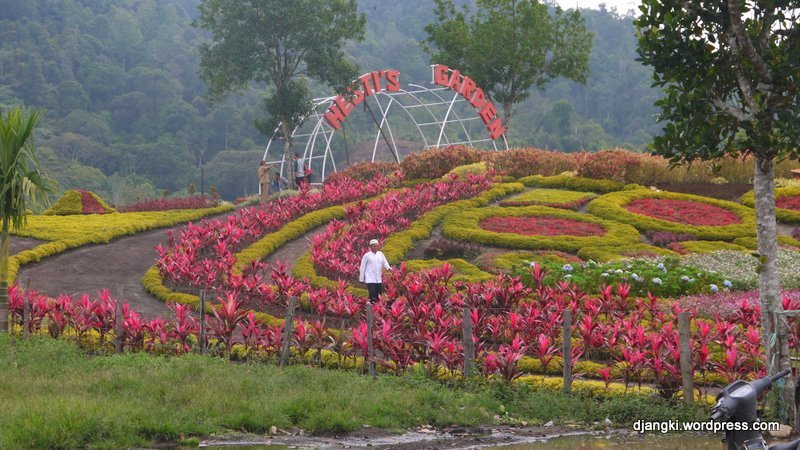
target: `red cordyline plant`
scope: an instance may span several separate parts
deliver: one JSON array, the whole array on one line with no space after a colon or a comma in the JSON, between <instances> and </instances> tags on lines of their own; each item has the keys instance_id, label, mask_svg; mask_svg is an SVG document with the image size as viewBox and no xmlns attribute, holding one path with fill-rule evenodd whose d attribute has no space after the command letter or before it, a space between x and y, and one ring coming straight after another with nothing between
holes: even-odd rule
<instances>
[{"instance_id":1,"label":"red cordyline plant","mask_svg":"<svg viewBox=\"0 0 800 450\"><path fill-rule=\"evenodd\" d=\"M507 344L501 345L496 353L490 353L486 354L483 365L486 375L497 374L505 381L509 383L522 375L518 368L518 362L524 355L527 349L524 342L520 337L515 337L511 344Z\"/></svg>"},{"instance_id":2,"label":"red cordyline plant","mask_svg":"<svg viewBox=\"0 0 800 450\"><path fill-rule=\"evenodd\" d=\"M261 206L243 209L223 219L205 219L198 225L189 224L177 234L170 232L168 246L156 246L159 256L156 264L162 276L176 287L185 286L219 290L224 289L224 275L230 273L235 260L231 257L244 246L256 240L264 234L278 229L292 219L313 210L377 195L388 187L399 182L402 174L396 174L388 177L377 176L368 183L354 181L344 178L337 182L327 184L320 190L314 191L304 190L297 196L283 197Z\"/></svg>"},{"instance_id":3,"label":"red cordyline plant","mask_svg":"<svg viewBox=\"0 0 800 450\"><path fill-rule=\"evenodd\" d=\"M230 359L231 350L233 346L239 339L235 334L239 324L247 317L247 312L242 306L242 301L236 297L234 293L225 293L223 297L219 299L219 304L212 305L212 317L205 318L213 334L224 347L226 359Z\"/></svg>"},{"instance_id":4,"label":"red cordyline plant","mask_svg":"<svg viewBox=\"0 0 800 450\"><path fill-rule=\"evenodd\" d=\"M411 222L435 207L448 202L471 197L490 187L491 179L483 175L471 175L461 178L454 175L445 180L423 184L411 189L387 193L382 197L347 210L348 223L336 222L329 225L324 232L313 237L310 251L312 260L319 273L333 279L340 278L354 282L366 242L373 238L383 239L393 232L407 228Z\"/></svg>"}]
</instances>

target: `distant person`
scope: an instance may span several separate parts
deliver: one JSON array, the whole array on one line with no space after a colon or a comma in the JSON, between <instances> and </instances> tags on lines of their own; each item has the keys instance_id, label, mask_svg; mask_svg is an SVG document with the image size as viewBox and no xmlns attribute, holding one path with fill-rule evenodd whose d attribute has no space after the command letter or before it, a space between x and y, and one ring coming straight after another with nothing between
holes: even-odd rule
<instances>
[{"instance_id":1,"label":"distant person","mask_svg":"<svg viewBox=\"0 0 800 450\"><path fill-rule=\"evenodd\" d=\"M300 158L299 154L295 153L293 157L294 163L294 173L295 185L296 189L300 189L301 184L305 181L306 173L306 166L304 162L303 158Z\"/></svg>"},{"instance_id":2,"label":"distant person","mask_svg":"<svg viewBox=\"0 0 800 450\"><path fill-rule=\"evenodd\" d=\"M377 302L379 295L383 292L382 285L382 275L383 269L391 271L391 267L388 263L385 256L380 250L380 242L376 239L372 239L369 243L369 250L362 257L359 274L359 281L366 284L369 296L369 302L373 303Z\"/></svg>"},{"instance_id":3,"label":"distant person","mask_svg":"<svg viewBox=\"0 0 800 450\"><path fill-rule=\"evenodd\" d=\"M266 160L261 160L260 165L258 169L258 174L260 189L260 198L261 202L266 202L270 194L270 181L269 177L270 169L277 166L274 164L267 164Z\"/></svg>"},{"instance_id":4,"label":"distant person","mask_svg":"<svg viewBox=\"0 0 800 450\"><path fill-rule=\"evenodd\" d=\"M277 171L273 176L273 179L270 185L271 192L279 192L284 190L288 188L288 180L281 176Z\"/></svg>"}]
</instances>

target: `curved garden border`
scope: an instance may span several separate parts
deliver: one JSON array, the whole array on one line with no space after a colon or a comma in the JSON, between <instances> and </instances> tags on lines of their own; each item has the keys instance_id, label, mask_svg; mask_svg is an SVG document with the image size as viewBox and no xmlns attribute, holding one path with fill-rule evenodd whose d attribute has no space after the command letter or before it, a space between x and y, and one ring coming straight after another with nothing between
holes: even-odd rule
<instances>
[{"instance_id":1,"label":"curved garden border","mask_svg":"<svg viewBox=\"0 0 800 450\"><path fill-rule=\"evenodd\" d=\"M667 231L678 233L688 233L705 240L720 240L729 241L741 237L756 236L756 219L754 209L728 201L714 199L695 195L645 189L633 189L602 195L588 204L588 211L596 216L629 224L642 231L650 230ZM668 199L698 202L722 208L732 212L740 218L741 223L721 226L697 226L663 220L638 214L628 211L625 207L630 201L643 198Z\"/></svg>"},{"instance_id":2,"label":"curved garden border","mask_svg":"<svg viewBox=\"0 0 800 450\"><path fill-rule=\"evenodd\" d=\"M796 223L800 223L800 211L784 208L780 208L776 206L775 211L777 220L783 222ZM776 200L781 197L794 196L800 196L800 187L783 187L779 188L775 188L775 198ZM748 206L753 207L755 206L755 196L754 191L751 190L743 195L740 199L741 203Z\"/></svg>"},{"instance_id":3,"label":"curved garden border","mask_svg":"<svg viewBox=\"0 0 800 450\"><path fill-rule=\"evenodd\" d=\"M640 242L639 232L632 226L566 210L542 206L518 207L492 207L467 209L447 217L444 222L442 230L443 235L453 239L509 248L535 250L556 250L573 252L588 246L621 246ZM479 225L480 220L490 217L525 217L527 216L545 216L598 224L605 228L606 232L603 236L578 236L562 235L548 236L524 235L494 232L482 229Z\"/></svg>"}]
</instances>

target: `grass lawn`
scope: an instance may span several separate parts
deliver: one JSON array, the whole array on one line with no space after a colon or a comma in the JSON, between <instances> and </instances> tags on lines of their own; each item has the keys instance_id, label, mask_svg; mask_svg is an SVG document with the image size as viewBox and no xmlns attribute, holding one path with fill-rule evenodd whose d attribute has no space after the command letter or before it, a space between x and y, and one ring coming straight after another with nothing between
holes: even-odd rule
<instances>
[{"instance_id":1,"label":"grass lawn","mask_svg":"<svg viewBox=\"0 0 800 450\"><path fill-rule=\"evenodd\" d=\"M53 448L116 448L148 445L158 441L179 441L181 437L202 436L234 430L264 433L272 426L280 428L301 428L310 433L351 431L366 425L395 430L426 424L435 426L455 424L468 425L523 421L533 424L551 421L589 423L609 418L620 427L637 419L658 420L704 418L702 410L671 406L655 399L630 396L600 403L592 399L483 382L453 388L412 375L403 377L383 376L374 379L351 372L315 369L303 366L281 368L268 364L230 364L221 359L201 356L157 357L140 354L87 356L72 343L43 337L25 341L0 333L0 449Z\"/></svg>"}]
</instances>

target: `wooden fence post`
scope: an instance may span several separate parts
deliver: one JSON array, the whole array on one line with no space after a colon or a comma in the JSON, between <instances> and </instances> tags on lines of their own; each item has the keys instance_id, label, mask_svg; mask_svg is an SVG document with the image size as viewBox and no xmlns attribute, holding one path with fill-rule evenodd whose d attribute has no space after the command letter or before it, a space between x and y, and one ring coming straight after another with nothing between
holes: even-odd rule
<instances>
[{"instance_id":1,"label":"wooden fence post","mask_svg":"<svg viewBox=\"0 0 800 450\"><path fill-rule=\"evenodd\" d=\"M22 293L23 307L23 319L22 323L23 329L23 338L27 339L30 335L30 303L28 299L27 291Z\"/></svg>"},{"instance_id":2,"label":"wooden fence post","mask_svg":"<svg viewBox=\"0 0 800 450\"><path fill-rule=\"evenodd\" d=\"M206 290L204 289L199 292L200 294L199 314L200 322L199 341L200 351L201 355L206 353L206 323L205 312Z\"/></svg>"},{"instance_id":3,"label":"wooden fence post","mask_svg":"<svg viewBox=\"0 0 800 450\"><path fill-rule=\"evenodd\" d=\"M123 307L122 303L121 298L118 297L116 301L115 328L115 350L117 354L122 353L123 349Z\"/></svg>"},{"instance_id":4,"label":"wooden fence post","mask_svg":"<svg viewBox=\"0 0 800 450\"><path fill-rule=\"evenodd\" d=\"M368 302L366 305L367 333L367 362L369 375L375 377L376 375L376 370L374 356L373 338L374 320L373 304Z\"/></svg>"},{"instance_id":5,"label":"wooden fence post","mask_svg":"<svg viewBox=\"0 0 800 450\"><path fill-rule=\"evenodd\" d=\"M690 345L690 321L689 312L684 311L678 314L679 347L680 353L680 366L684 398L684 402L688 405L693 404L694 391L692 369L692 361Z\"/></svg>"},{"instance_id":6,"label":"wooden fence post","mask_svg":"<svg viewBox=\"0 0 800 450\"><path fill-rule=\"evenodd\" d=\"M563 391L568 394L571 392L572 372L572 365L571 354L572 350L571 341L571 309L565 309L563 313L562 351L563 367Z\"/></svg>"},{"instance_id":7,"label":"wooden fence post","mask_svg":"<svg viewBox=\"0 0 800 450\"><path fill-rule=\"evenodd\" d=\"M473 329L472 318L469 307L465 306L463 309L462 332L464 355L464 376L467 377L471 376L474 370L475 362L475 351L473 337Z\"/></svg>"},{"instance_id":8,"label":"wooden fence post","mask_svg":"<svg viewBox=\"0 0 800 450\"><path fill-rule=\"evenodd\" d=\"M289 300L288 306L285 319L283 340L280 361L280 367L284 367L288 361L291 340L293 332L293 320L297 297L291 296Z\"/></svg>"}]
</instances>

